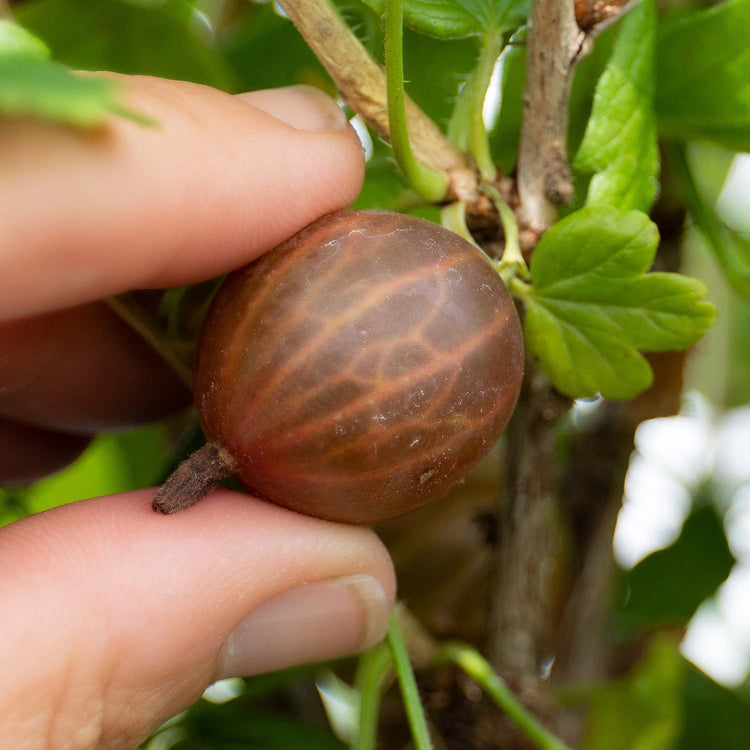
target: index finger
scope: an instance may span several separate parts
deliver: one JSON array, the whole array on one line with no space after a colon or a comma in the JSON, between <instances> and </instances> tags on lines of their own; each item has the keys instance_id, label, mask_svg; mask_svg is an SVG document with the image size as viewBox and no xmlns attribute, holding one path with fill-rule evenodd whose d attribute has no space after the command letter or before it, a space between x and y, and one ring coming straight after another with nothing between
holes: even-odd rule
<instances>
[{"instance_id":1,"label":"index finger","mask_svg":"<svg viewBox=\"0 0 750 750\"><path fill-rule=\"evenodd\" d=\"M50 311L136 288L158 288L192 283L214 277L250 261L322 214L349 204L357 195L363 176L362 149L344 114L329 97L305 86L233 96L204 86L155 78L116 76L125 84L129 106L152 117L158 125L147 128L119 118L100 131L88 134L36 121L0 120L0 321Z\"/></svg>"}]
</instances>

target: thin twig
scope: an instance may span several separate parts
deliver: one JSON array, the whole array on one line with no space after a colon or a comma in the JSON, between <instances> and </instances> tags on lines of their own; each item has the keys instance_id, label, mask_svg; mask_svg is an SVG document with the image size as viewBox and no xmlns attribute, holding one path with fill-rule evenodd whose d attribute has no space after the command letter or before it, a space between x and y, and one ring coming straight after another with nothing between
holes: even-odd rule
<instances>
[{"instance_id":1,"label":"thin twig","mask_svg":"<svg viewBox=\"0 0 750 750\"><path fill-rule=\"evenodd\" d=\"M333 79L342 97L352 109L359 113L383 140L390 141L386 95L386 76L384 68L374 60L327 0L288 0L283 3L286 13ZM471 202L476 190L476 176L467 159L443 134L435 123L407 96L406 107L410 141L416 158L422 163L432 168L448 172L451 177L451 195Z\"/></svg>"}]
</instances>

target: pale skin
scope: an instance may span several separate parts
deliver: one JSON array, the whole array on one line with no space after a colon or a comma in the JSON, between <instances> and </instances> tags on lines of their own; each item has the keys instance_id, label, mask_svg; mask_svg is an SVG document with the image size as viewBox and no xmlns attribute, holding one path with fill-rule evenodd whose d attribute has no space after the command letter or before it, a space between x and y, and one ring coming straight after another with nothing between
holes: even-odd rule
<instances>
[{"instance_id":1,"label":"pale skin","mask_svg":"<svg viewBox=\"0 0 750 750\"><path fill-rule=\"evenodd\" d=\"M130 106L155 118L159 127L145 128L121 119L89 135L41 122L0 120L0 482L29 481L72 462L95 432L141 423L182 407L190 398L172 372L98 300L131 289L168 287L209 279L252 260L322 214L351 203L362 184L363 162L360 145L333 101L306 89L266 91L234 97L192 84L137 77L122 79ZM150 511L154 488L79 502L0 528L0 673L0 748L133 748L161 723L196 700L208 684L221 677L251 674L355 652L378 642L385 630L396 591L391 560L372 531L308 518L229 490L218 490L187 512L166 518Z\"/></svg>"}]
</instances>

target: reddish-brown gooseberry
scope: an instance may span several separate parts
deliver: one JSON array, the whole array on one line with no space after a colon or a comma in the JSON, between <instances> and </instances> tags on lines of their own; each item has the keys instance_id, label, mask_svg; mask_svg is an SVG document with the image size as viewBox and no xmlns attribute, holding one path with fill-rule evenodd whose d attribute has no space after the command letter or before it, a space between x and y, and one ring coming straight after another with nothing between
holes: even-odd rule
<instances>
[{"instance_id":1,"label":"reddish-brown gooseberry","mask_svg":"<svg viewBox=\"0 0 750 750\"><path fill-rule=\"evenodd\" d=\"M491 264L475 247L448 230L424 220L381 211L342 211L324 216L261 258L229 276L213 302L202 331L196 368L195 394L198 413L209 441L201 456L182 465L157 495L154 508L168 513L188 506L230 472L252 493L305 514L344 522L370 523L405 513L445 494L488 452L506 426L517 400L523 372L523 345L519 322L511 296Z\"/></svg>"}]
</instances>

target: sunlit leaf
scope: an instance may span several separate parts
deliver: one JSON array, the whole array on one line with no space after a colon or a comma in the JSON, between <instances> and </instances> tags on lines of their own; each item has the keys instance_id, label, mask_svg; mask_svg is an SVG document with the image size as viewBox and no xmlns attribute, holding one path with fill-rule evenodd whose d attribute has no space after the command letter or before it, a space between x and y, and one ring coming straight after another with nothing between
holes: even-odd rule
<instances>
[{"instance_id":1,"label":"sunlit leaf","mask_svg":"<svg viewBox=\"0 0 750 750\"><path fill-rule=\"evenodd\" d=\"M0 18L0 57L7 55L47 59L50 55L50 51L45 43L18 24L9 20Z\"/></svg>"},{"instance_id":2,"label":"sunlit leaf","mask_svg":"<svg viewBox=\"0 0 750 750\"><path fill-rule=\"evenodd\" d=\"M711 324L715 315L714 307L703 301L705 286L697 280L673 273L647 273L653 261L659 237L657 228L646 215L636 211L624 212L602 206L581 209L555 224L542 238L534 254L530 268L533 285L524 325L527 347L538 362L539 368L561 392L572 397L585 397L597 394L616 399L632 398L650 385L653 376L650 367L638 350L657 351L685 348L699 339Z\"/></svg>"},{"instance_id":3,"label":"sunlit leaf","mask_svg":"<svg viewBox=\"0 0 750 750\"><path fill-rule=\"evenodd\" d=\"M653 107L654 71L654 47L656 27L656 10L653 0L645 0L625 16L611 58L597 86L592 111L584 137L575 160L575 167L582 171L595 173L589 185L587 205L612 205L624 210L633 209L648 211L656 195L658 167L656 123Z\"/></svg>"}]
</instances>

